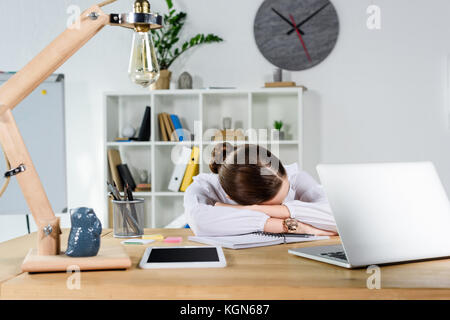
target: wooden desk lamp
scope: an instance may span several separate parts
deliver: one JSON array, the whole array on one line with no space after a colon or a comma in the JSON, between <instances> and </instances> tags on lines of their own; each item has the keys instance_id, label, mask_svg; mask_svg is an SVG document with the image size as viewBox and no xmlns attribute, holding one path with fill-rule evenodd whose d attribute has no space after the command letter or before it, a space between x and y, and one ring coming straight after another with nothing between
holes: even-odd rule
<instances>
[{"instance_id":1,"label":"wooden desk lamp","mask_svg":"<svg viewBox=\"0 0 450 320\"><path fill-rule=\"evenodd\" d=\"M117 0L107 0L90 8L82 13L78 21L60 35L31 61L0 88L0 144L3 148L9 164L14 169L7 173L16 177L34 219L38 228L38 241L37 256L51 256L60 255L60 222L54 213L13 116L12 109L16 106L45 80L106 25L119 26L133 29L137 32L147 32L151 29L157 29L162 27L162 16L150 12L150 3L146 0L136 0L133 13L117 14L105 14L101 8Z\"/></svg>"}]
</instances>

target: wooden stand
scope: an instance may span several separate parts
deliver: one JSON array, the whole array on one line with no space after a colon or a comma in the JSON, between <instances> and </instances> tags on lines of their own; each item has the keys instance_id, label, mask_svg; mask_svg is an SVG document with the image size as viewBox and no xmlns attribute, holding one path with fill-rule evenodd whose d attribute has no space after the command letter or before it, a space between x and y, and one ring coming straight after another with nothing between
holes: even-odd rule
<instances>
[{"instance_id":1,"label":"wooden stand","mask_svg":"<svg viewBox=\"0 0 450 320\"><path fill-rule=\"evenodd\" d=\"M107 270L126 269L131 267L131 261L129 257L121 246L102 246L98 254L93 257L70 257L63 254L48 256L39 255L36 249L31 249L25 258L21 268L23 272L65 272L71 267L76 266L80 271L95 270Z\"/></svg>"}]
</instances>

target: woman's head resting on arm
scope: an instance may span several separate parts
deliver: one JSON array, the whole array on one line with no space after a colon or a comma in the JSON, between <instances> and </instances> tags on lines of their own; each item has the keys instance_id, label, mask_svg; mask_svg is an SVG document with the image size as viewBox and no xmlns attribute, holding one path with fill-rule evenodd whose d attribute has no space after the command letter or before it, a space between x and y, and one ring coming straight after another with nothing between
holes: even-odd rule
<instances>
[{"instance_id":1,"label":"woman's head resting on arm","mask_svg":"<svg viewBox=\"0 0 450 320\"><path fill-rule=\"evenodd\" d=\"M268 150L260 146L247 144L234 147L228 143L222 143L215 146L212 152L212 158L210 164L210 168L212 172L218 174L221 186L230 198L240 205L280 205L286 197L289 191L289 183L285 169L279 159Z\"/></svg>"}]
</instances>

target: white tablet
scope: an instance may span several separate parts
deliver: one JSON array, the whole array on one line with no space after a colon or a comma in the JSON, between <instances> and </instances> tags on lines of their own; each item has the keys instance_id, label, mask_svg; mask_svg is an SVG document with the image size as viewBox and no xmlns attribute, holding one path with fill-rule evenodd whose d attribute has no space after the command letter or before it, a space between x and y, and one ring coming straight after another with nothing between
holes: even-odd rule
<instances>
[{"instance_id":1,"label":"white tablet","mask_svg":"<svg viewBox=\"0 0 450 320\"><path fill-rule=\"evenodd\" d=\"M183 247L148 247L145 252L140 262L139 266L144 269L171 268L221 268L226 267L226 260L222 248L220 247L207 246L203 247L195 246L185 246Z\"/></svg>"}]
</instances>

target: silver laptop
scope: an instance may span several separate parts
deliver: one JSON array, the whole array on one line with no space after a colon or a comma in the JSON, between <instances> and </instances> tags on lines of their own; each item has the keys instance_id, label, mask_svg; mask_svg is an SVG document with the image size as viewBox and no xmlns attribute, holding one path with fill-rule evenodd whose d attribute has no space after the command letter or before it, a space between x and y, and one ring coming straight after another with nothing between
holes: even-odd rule
<instances>
[{"instance_id":1,"label":"silver laptop","mask_svg":"<svg viewBox=\"0 0 450 320\"><path fill-rule=\"evenodd\" d=\"M353 268L371 265L445 257L450 257L450 204L444 188L432 163L415 163L354 164L348 165L318 165L317 170L330 203L341 239L342 245L325 246L291 249L288 253L348 268Z\"/></svg>"}]
</instances>

